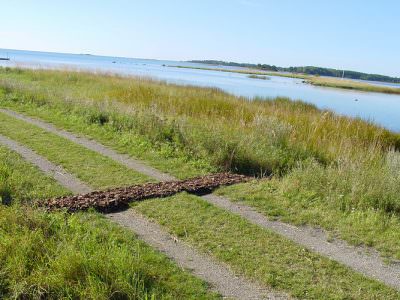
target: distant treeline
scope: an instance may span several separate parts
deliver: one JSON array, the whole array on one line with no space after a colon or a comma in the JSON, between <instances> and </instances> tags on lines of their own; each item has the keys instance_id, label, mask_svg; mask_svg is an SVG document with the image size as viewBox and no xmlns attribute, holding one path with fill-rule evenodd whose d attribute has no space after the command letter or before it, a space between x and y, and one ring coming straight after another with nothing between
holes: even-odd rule
<instances>
[{"instance_id":1,"label":"distant treeline","mask_svg":"<svg viewBox=\"0 0 400 300\"><path fill-rule=\"evenodd\" d=\"M344 70L344 75L342 70L310 66L298 67L290 67L286 68L273 65L263 64L257 64L243 63L229 62L214 60L193 60L189 62L200 63L214 65L231 66L238 67L243 67L257 69L267 71L287 72L321 76L340 77L344 76L344 78L365 80L374 81L389 82L394 83L400 83L400 78L376 74L371 74L348 70Z\"/></svg>"}]
</instances>

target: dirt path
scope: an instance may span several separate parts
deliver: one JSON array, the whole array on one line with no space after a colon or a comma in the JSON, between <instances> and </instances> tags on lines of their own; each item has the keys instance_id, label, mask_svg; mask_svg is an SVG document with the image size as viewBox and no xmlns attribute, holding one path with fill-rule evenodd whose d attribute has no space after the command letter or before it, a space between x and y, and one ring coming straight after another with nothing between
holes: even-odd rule
<instances>
[{"instance_id":1,"label":"dirt path","mask_svg":"<svg viewBox=\"0 0 400 300\"><path fill-rule=\"evenodd\" d=\"M122 226L132 231L149 244L158 250L164 253L173 260L180 266L210 284L211 288L219 293L225 298L244 299L289 299L285 295L272 292L260 286L241 277L235 275L225 266L214 261L210 258L197 252L177 239L162 230L160 226L150 222L142 216L130 210L107 215L107 217ZM72 175L68 173L60 167L55 165L46 159L38 155L31 150L10 139L0 135L0 144L18 153L29 162L35 165L46 174L51 176L63 186L75 193L89 193L91 189Z\"/></svg>"},{"instance_id":2,"label":"dirt path","mask_svg":"<svg viewBox=\"0 0 400 300\"><path fill-rule=\"evenodd\" d=\"M376 251L349 245L345 242L340 240L328 241L327 233L322 230L308 227L295 227L279 221L272 221L251 207L241 204L232 202L228 198L212 195L201 196L203 199L217 206L242 217L252 223L272 231L309 249L317 253L341 263L366 276L382 282L400 291L400 265L386 265ZM12 116L30 123L64 137L81 145L116 160L122 164L137 171L159 180L175 180L173 176L161 172L148 166L142 162L133 159L126 155L119 154L112 150L96 142L59 129L52 125L36 119L31 118L9 110L0 109L0 111Z\"/></svg>"}]
</instances>

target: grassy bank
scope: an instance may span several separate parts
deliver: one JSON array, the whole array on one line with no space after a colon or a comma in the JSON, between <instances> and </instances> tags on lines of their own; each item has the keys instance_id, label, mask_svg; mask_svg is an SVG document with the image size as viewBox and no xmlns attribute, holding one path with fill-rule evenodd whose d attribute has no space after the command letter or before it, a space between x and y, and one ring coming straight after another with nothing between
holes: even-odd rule
<instances>
[{"instance_id":1,"label":"grassy bank","mask_svg":"<svg viewBox=\"0 0 400 300\"><path fill-rule=\"evenodd\" d=\"M267 183L247 184L220 191L257 207L266 214L300 224L320 225L352 243L372 245L391 257L400 257L398 231L400 204L400 183L398 163L399 136L375 125L356 119L340 117L330 112L318 110L313 106L284 99L250 101L226 94L218 90L176 86L146 79L133 79L114 76L67 72L49 71L1 70L0 82L3 92L0 105L42 118L69 130L88 135L118 150L147 161L152 165L181 178L221 170L229 170L259 175L275 175L271 186Z\"/></svg>"},{"instance_id":2,"label":"grassy bank","mask_svg":"<svg viewBox=\"0 0 400 300\"><path fill-rule=\"evenodd\" d=\"M386 87L382 86L378 86L366 83L358 82L350 80L345 80L334 78L311 77L307 81L307 83L317 86L328 87L347 89L357 90L369 92L385 93L390 94L400 94L400 88Z\"/></svg>"},{"instance_id":3,"label":"grassy bank","mask_svg":"<svg viewBox=\"0 0 400 300\"><path fill-rule=\"evenodd\" d=\"M61 213L51 214L42 213L18 206L18 200L14 197L14 206L0 211L0 224L4 229L6 241L12 240L12 246L3 251L8 276L5 280L12 282L9 289L14 292L18 287L17 282L28 282L21 287L25 296L33 298L40 293L48 297L80 297L97 299L101 298L106 299L112 293L123 299L127 298L146 299L146 295L156 295L160 298L196 299L209 298L213 296L203 292L201 283L183 273L177 274L168 268L168 263L158 255L136 240L129 234L109 224L95 213L67 215ZM313 253L266 230L262 229L220 209L216 208L197 197L188 195L184 193L167 199L156 199L139 203L134 208L165 226L172 234L224 262L237 272L243 274L267 286L271 286L300 298L316 298L335 299L338 295L343 298L379 298L396 299L398 293L374 281L366 278L340 265ZM99 182L107 182L106 178L113 179L116 184L124 184L124 178L115 177L107 170L111 167L104 161L98 161L99 172L92 174L92 180ZM80 167L72 170L76 176L82 177L89 162L82 161L80 157L72 156L68 162L60 162L64 168L71 163ZM9 119L7 123L13 124L13 130L31 132L36 127L27 123L23 129L20 121ZM37 143L57 144L57 137L52 135ZM54 154L51 150L41 154L55 163ZM163 282L146 282L147 274L151 274L156 281L159 275ZM69 151L68 147L58 150L59 157L64 157ZM29 270L19 273L10 266L18 267L25 266ZM33 169L32 178L42 177L40 173ZM16 140L26 143L23 137L15 136ZM186 281L179 286L175 279ZM162 290L157 284L166 284ZM180 289L190 285L185 292ZM75 286L70 281L79 281ZM136 286L137 290L132 290L132 286Z\"/></svg>"},{"instance_id":4,"label":"grassy bank","mask_svg":"<svg viewBox=\"0 0 400 300\"><path fill-rule=\"evenodd\" d=\"M33 199L40 199L68 194L69 192L41 173L36 168L25 162L15 153L0 146L0 197L13 205L11 206L0 206L0 299L7 299L170 299L214 299L219 297L208 293L204 283L184 272L165 257L139 241L130 233L114 226L95 213L67 215L62 213L44 213L19 204L23 202L27 204Z\"/></svg>"},{"instance_id":5,"label":"grassy bank","mask_svg":"<svg viewBox=\"0 0 400 300\"><path fill-rule=\"evenodd\" d=\"M248 78L257 79L266 80L270 80L270 77L266 76L254 75L249 75Z\"/></svg>"},{"instance_id":6,"label":"grassy bank","mask_svg":"<svg viewBox=\"0 0 400 300\"><path fill-rule=\"evenodd\" d=\"M253 69L255 70L247 69L233 69L213 68L201 67L179 66L168 66L171 67L186 69L205 70L211 71L215 71L231 73L245 74L256 75L262 75L275 76L291 78L306 79L310 78L311 76L310 75L300 74L291 73L273 72L269 72Z\"/></svg>"}]
</instances>

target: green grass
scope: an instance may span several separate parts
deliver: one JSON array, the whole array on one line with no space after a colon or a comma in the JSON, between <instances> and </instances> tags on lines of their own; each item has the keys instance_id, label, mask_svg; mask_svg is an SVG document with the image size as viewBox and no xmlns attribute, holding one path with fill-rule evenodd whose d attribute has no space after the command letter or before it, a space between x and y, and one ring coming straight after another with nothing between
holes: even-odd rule
<instances>
[{"instance_id":1,"label":"green grass","mask_svg":"<svg viewBox=\"0 0 400 300\"><path fill-rule=\"evenodd\" d=\"M11 117L0 112L0 134L4 135L30 148L51 161L62 166L68 171L76 175L83 181L87 183L94 188L103 188L121 185L131 185L134 183L142 183L152 180L145 176L126 168L110 159L102 156L96 153L56 135L47 132L37 127Z\"/></svg>"},{"instance_id":2,"label":"green grass","mask_svg":"<svg viewBox=\"0 0 400 300\"><path fill-rule=\"evenodd\" d=\"M115 114L112 118L118 118L118 121L104 124L99 123L96 119L101 118L102 112L95 108L81 107L67 112L65 107L59 106L38 106L33 103L25 103L7 102L3 101L4 106L24 114L40 118L57 126L74 132L88 136L122 153L126 153L134 157L148 161L150 165L156 168L182 179L195 176L208 174L217 170L207 159L202 158L196 159L190 156L190 154L179 150L176 146L171 143L163 143L153 142L150 137L138 134L135 130L125 128L119 129L120 124L132 122L132 120Z\"/></svg>"},{"instance_id":3,"label":"green grass","mask_svg":"<svg viewBox=\"0 0 400 300\"><path fill-rule=\"evenodd\" d=\"M142 149L138 155L154 164L181 177L216 170L237 168L240 158L242 168L249 167L264 172L273 160L280 164L270 169L283 177L274 177L279 182L295 185L298 179L294 175L300 165L312 160L324 175L345 173L351 167L357 170L363 163L366 171L371 163L377 163L373 174L367 174L358 181L348 183L351 189L360 184L371 185L381 162L386 161L388 148L396 145L397 136L370 124L321 112L308 105L281 100L269 102L248 102L214 90L188 87L168 86L163 83L89 74L13 70L5 72L10 76L1 77L0 84L3 88L0 106L27 112L79 133L84 133L122 151L135 155L136 149ZM183 194L164 200L158 199L141 203L135 208L159 221L177 235L228 264L237 271L262 282L302 298L362 298L395 299L399 297L394 291L375 282L364 278L338 264L311 253L278 236L209 205L198 198ZM37 148L40 153L55 162L66 155L69 160L63 164L85 181L93 180L103 184L122 184L126 177L111 176L109 172L103 172L110 167L108 160L97 160L96 178L85 177L85 170L75 167L80 165L81 156L67 154L72 148L64 139L43 132L32 126L16 120L3 119L4 133ZM376 196L377 202L366 202L355 209L362 213L367 208L376 207L384 213L393 213L394 206L382 204L395 202L397 196L378 188ZM300 139L305 130L300 124L311 127L322 135L324 139L314 133L321 146L320 152L312 151L312 139L305 141ZM312 176L306 176L304 184L317 187ZM60 145L49 151L40 150L43 145ZM268 115L277 112L285 116L283 120ZM384 181L378 181L383 188L393 186ZM382 239L389 244L394 241L382 234ZM335 129L345 129L342 135L336 135ZM32 134L38 136L37 144L31 141ZM157 96L163 95L159 101L149 101ZM205 125L204 117L208 115L210 123ZM101 98L113 94L113 100ZM168 161L173 162L173 168L168 169ZM379 197L383 194L388 196L380 202ZM319 121L312 126L306 122ZM119 166L121 174L127 170ZM263 159L263 154L272 156ZM352 146L359 146L357 152ZM339 141L329 137L335 136Z\"/></svg>"},{"instance_id":4,"label":"green grass","mask_svg":"<svg viewBox=\"0 0 400 300\"><path fill-rule=\"evenodd\" d=\"M399 203L398 199L400 192L400 154L392 152L387 158L387 166L371 166L367 167L354 165L352 169L331 167L324 168L313 162L300 166L289 175L282 179L265 180L258 182L253 182L220 189L217 193L224 195L235 201L241 202L254 207L259 211L269 217L298 225L307 224L325 229L334 237L338 237L345 240L354 245L364 245L375 248L388 258L400 259L400 232Z\"/></svg>"},{"instance_id":5,"label":"green grass","mask_svg":"<svg viewBox=\"0 0 400 300\"><path fill-rule=\"evenodd\" d=\"M382 86L378 86L366 83L349 80L344 80L335 78L315 77L307 79L307 83L318 86L328 87L357 90L369 92L385 93L390 94L400 94L400 88L395 88Z\"/></svg>"},{"instance_id":6,"label":"green grass","mask_svg":"<svg viewBox=\"0 0 400 300\"><path fill-rule=\"evenodd\" d=\"M223 170L255 174L273 174L278 196L270 194L269 189L249 187L245 184L226 192L235 199L235 194L267 214L298 224L318 225L355 244L372 245L388 256L399 257L399 240L396 232L398 228L400 201L398 169L396 162L400 145L400 136L365 121L338 116L330 112L318 110L310 105L285 99L268 100L260 99L251 102L246 99L232 96L218 90L172 85L146 79L57 71L36 71L16 69L0 69L0 85L3 89L3 94L0 98L0 106L9 108L42 118L64 128L87 135L111 147L146 161L153 166L181 178ZM385 226L376 226L380 221Z\"/></svg>"},{"instance_id":7,"label":"green grass","mask_svg":"<svg viewBox=\"0 0 400 300\"><path fill-rule=\"evenodd\" d=\"M164 226L173 234L180 239L213 255L223 262L227 263L237 272L245 274L249 277L261 283L286 292L301 299L398 299L400 294L384 286L366 278L331 260L324 258L288 241L269 231L253 225L239 217L226 212L213 206L197 197L184 194L165 199L155 199L135 204L134 209L153 219Z\"/></svg>"},{"instance_id":8,"label":"green grass","mask_svg":"<svg viewBox=\"0 0 400 300\"><path fill-rule=\"evenodd\" d=\"M131 234L111 224L94 213L67 215L56 213L48 214L20 207L0 208L0 298L5 299L213 299L218 297L208 293L205 284L174 265L164 256L156 252L138 240Z\"/></svg>"},{"instance_id":9,"label":"green grass","mask_svg":"<svg viewBox=\"0 0 400 300\"><path fill-rule=\"evenodd\" d=\"M338 116L328 112L322 113L311 105L282 99L271 101L257 101L249 102L244 98L237 98L213 89L205 89L190 87L182 87L141 79L132 79L84 74L43 71L19 71L5 72L0 78L0 84L4 89L6 99L16 102L32 103L36 105L55 107L66 114L77 114L85 118L87 124L98 123L111 127L114 131L136 135L145 136L152 146L160 147L165 146L173 155L184 152L189 161L197 160L201 161L206 160L214 166L221 168L259 174L263 172L284 173L298 161L312 156L323 162L330 162L344 155L360 154L364 150L369 151L369 146L377 144L378 152L380 147L400 146L399 137L371 124L362 121Z\"/></svg>"},{"instance_id":10,"label":"green grass","mask_svg":"<svg viewBox=\"0 0 400 300\"><path fill-rule=\"evenodd\" d=\"M52 179L43 175L38 169L25 162L20 156L0 146L0 195L4 198L12 198L12 206L0 206L0 299L217 299L216 295L207 292L207 287L203 282L184 272L165 257L138 240L132 234L113 225L96 213L75 214L53 213L49 214L29 208L32 199L40 199L69 194Z\"/></svg>"},{"instance_id":11,"label":"green grass","mask_svg":"<svg viewBox=\"0 0 400 300\"><path fill-rule=\"evenodd\" d=\"M11 204L15 202L20 203L30 202L32 199L37 200L57 196L70 194L70 192L64 188L58 185L54 179L46 176L42 175L38 169L26 163L15 153L0 145L0 203Z\"/></svg>"}]
</instances>

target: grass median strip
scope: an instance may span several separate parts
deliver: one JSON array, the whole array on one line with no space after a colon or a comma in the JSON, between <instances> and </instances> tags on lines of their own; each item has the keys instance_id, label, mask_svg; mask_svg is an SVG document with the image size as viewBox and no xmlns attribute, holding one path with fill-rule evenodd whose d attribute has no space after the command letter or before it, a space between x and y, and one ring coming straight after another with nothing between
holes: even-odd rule
<instances>
[{"instance_id":1,"label":"grass median strip","mask_svg":"<svg viewBox=\"0 0 400 300\"><path fill-rule=\"evenodd\" d=\"M0 113L0 133L26 146L55 163L63 166L64 169L74 174L80 179L95 188L100 188L113 187L123 185L130 185L134 183L144 183L152 180L134 171L128 169L114 161L58 136L47 132L24 122Z\"/></svg>"},{"instance_id":2,"label":"grass median strip","mask_svg":"<svg viewBox=\"0 0 400 300\"><path fill-rule=\"evenodd\" d=\"M400 295L392 289L365 277L335 262L313 253L270 232L249 223L237 216L232 215L205 202L199 198L185 194L181 194L167 199L156 199L134 204L134 209L162 225L179 238L229 264L234 270L271 287L285 291L298 298L313 299L397 299Z\"/></svg>"},{"instance_id":3,"label":"grass median strip","mask_svg":"<svg viewBox=\"0 0 400 300\"><path fill-rule=\"evenodd\" d=\"M153 250L129 232L111 224L98 214L89 212L82 214L46 213L31 209L27 205L21 207L20 203L27 203L32 199L41 199L70 194L51 178L44 175L35 167L27 163L16 153L0 146L0 197L4 200L11 199L12 206L0 206L0 299L108 299L112 298L127 299L219 299L217 295L209 292L205 283L179 268L163 255Z\"/></svg>"}]
</instances>

